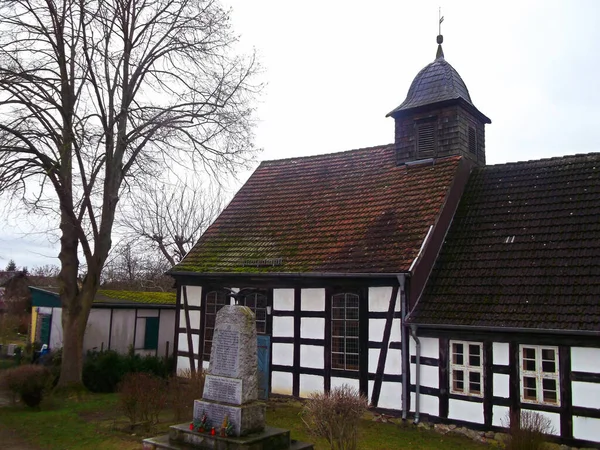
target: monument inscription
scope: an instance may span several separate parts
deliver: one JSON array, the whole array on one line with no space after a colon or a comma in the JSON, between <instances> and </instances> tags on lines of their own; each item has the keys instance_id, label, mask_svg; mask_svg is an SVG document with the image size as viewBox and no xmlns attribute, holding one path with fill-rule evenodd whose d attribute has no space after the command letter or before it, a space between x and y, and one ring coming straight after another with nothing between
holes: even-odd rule
<instances>
[{"instance_id":1,"label":"monument inscription","mask_svg":"<svg viewBox=\"0 0 600 450\"><path fill-rule=\"evenodd\" d=\"M211 374L232 377L238 376L240 339L240 335L239 331L224 328L216 331L217 336L213 342L214 349L212 357L215 361L211 361Z\"/></svg>"},{"instance_id":2,"label":"monument inscription","mask_svg":"<svg viewBox=\"0 0 600 450\"><path fill-rule=\"evenodd\" d=\"M242 379L230 378L212 375L206 375L203 397L205 399L219 401L237 405L242 405Z\"/></svg>"},{"instance_id":3,"label":"monument inscription","mask_svg":"<svg viewBox=\"0 0 600 450\"><path fill-rule=\"evenodd\" d=\"M208 424L209 428L214 427L218 432L226 414L231 423L236 434L239 434L241 425L240 421L241 417L241 411L239 407L230 406L216 403L204 403L196 402L195 405L194 417L201 417L205 413L208 418Z\"/></svg>"}]
</instances>

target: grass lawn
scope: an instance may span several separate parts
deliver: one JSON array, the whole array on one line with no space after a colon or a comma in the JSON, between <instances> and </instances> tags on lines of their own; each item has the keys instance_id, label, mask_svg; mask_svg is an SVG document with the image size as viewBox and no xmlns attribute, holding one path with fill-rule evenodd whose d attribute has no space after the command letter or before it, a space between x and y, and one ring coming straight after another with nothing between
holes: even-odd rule
<instances>
[{"instance_id":1,"label":"grass lawn","mask_svg":"<svg viewBox=\"0 0 600 450\"><path fill-rule=\"evenodd\" d=\"M158 427L150 432L136 432L126 431L126 420L117 413L117 394L90 394L81 399L55 400L38 411L33 411L22 406L4 408L0 408L0 423L14 430L30 443L45 449L54 450L112 449L127 450L139 449L141 438L165 433L171 423L171 413L167 411ZM396 425L363 420L360 446L361 450L430 449L451 449L461 450L482 449L487 447L459 436L444 436L410 426L402 427ZM267 423L272 426L291 429L292 438L315 443L315 450L329 450L325 441L317 441L308 435L301 420L298 415L301 407L299 402L277 399L268 403Z\"/></svg>"}]
</instances>

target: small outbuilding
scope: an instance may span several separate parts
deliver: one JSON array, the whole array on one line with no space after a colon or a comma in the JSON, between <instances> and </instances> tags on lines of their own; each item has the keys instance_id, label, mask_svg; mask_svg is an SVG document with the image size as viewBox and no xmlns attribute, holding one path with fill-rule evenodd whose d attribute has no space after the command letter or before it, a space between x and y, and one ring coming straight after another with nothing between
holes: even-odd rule
<instances>
[{"instance_id":1,"label":"small outbuilding","mask_svg":"<svg viewBox=\"0 0 600 450\"><path fill-rule=\"evenodd\" d=\"M93 350L114 350L120 353L127 353L132 347L136 354L160 356L168 356L172 354L175 328L176 300L175 293L157 292L99 290L93 303L85 333L83 347L84 351ZM51 350L62 348L63 338L61 317L62 311L58 290L30 287L32 298L31 342L35 341L48 345Z\"/></svg>"}]
</instances>

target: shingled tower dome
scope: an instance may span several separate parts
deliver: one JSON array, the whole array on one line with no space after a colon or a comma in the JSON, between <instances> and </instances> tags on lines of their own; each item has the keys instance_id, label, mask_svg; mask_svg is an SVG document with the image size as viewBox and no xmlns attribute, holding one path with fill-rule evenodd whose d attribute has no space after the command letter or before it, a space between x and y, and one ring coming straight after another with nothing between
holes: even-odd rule
<instances>
[{"instance_id":1,"label":"shingled tower dome","mask_svg":"<svg viewBox=\"0 0 600 450\"><path fill-rule=\"evenodd\" d=\"M441 157L460 154L479 165L485 165L485 140L484 125L492 121L477 109L472 102L469 92L463 80L456 70L445 60L442 48L443 38L440 34L437 38L438 46L436 59L421 70L411 84L406 98L402 104L386 115L395 118L395 140L398 164L424 159Z\"/></svg>"}]
</instances>

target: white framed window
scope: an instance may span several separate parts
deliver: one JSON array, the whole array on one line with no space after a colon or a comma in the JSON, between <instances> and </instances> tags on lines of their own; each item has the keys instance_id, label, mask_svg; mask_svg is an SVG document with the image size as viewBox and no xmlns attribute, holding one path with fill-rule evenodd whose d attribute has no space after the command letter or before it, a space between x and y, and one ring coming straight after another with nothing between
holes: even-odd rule
<instances>
[{"instance_id":1,"label":"white framed window","mask_svg":"<svg viewBox=\"0 0 600 450\"><path fill-rule=\"evenodd\" d=\"M461 341L450 340L450 392L454 394L483 397L483 344L475 342Z\"/></svg>"},{"instance_id":2,"label":"white framed window","mask_svg":"<svg viewBox=\"0 0 600 450\"><path fill-rule=\"evenodd\" d=\"M558 361L558 347L548 346L520 345L520 392L522 402L560 406L559 372Z\"/></svg>"}]
</instances>

